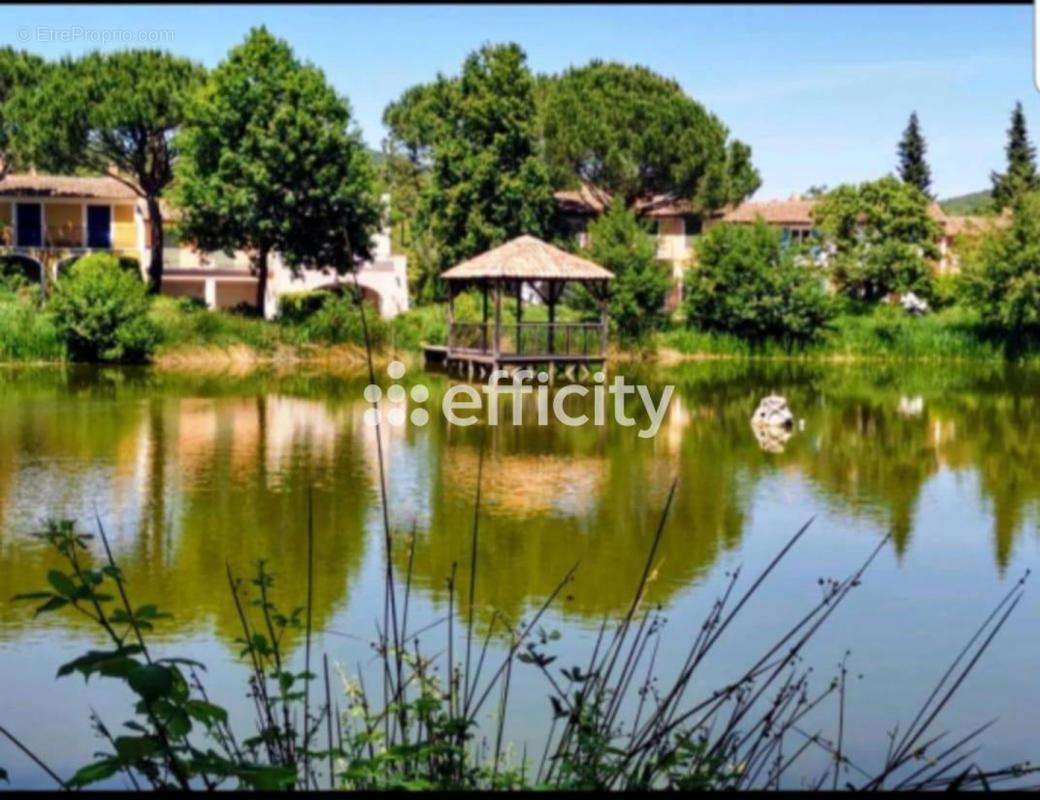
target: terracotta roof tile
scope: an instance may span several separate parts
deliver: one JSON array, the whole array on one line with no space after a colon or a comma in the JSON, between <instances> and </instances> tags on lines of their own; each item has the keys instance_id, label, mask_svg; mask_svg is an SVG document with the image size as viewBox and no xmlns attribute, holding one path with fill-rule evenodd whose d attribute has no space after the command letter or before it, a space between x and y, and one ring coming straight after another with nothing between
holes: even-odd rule
<instances>
[{"instance_id":1,"label":"terracotta roof tile","mask_svg":"<svg viewBox=\"0 0 1040 800\"><path fill-rule=\"evenodd\" d=\"M445 271L441 277L447 280L469 280L485 278L497 278L535 280L609 280L614 277L611 272L592 262L569 253L529 235L524 235L459 264Z\"/></svg>"},{"instance_id":2,"label":"terracotta roof tile","mask_svg":"<svg viewBox=\"0 0 1040 800\"><path fill-rule=\"evenodd\" d=\"M586 183L578 189L558 191L553 194L559 208L563 213L585 215L597 215L603 213L609 206L612 200L611 193ZM641 216L654 217L675 216L693 213L693 206L688 200L665 194L661 194L636 200L632 209Z\"/></svg>"},{"instance_id":3,"label":"terracotta roof tile","mask_svg":"<svg viewBox=\"0 0 1040 800\"><path fill-rule=\"evenodd\" d=\"M784 224L809 226L813 224L811 213L816 201L812 199L792 199L785 200L774 200L742 203L722 216L722 221L732 223L754 223L759 217L769 224L780 225Z\"/></svg>"}]
</instances>

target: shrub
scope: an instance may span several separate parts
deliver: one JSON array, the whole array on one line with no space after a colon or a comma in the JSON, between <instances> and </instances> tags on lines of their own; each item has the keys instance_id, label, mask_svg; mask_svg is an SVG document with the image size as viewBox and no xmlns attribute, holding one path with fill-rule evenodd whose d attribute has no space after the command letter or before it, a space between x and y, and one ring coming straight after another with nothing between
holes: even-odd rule
<instances>
[{"instance_id":1,"label":"shrub","mask_svg":"<svg viewBox=\"0 0 1040 800\"><path fill-rule=\"evenodd\" d=\"M933 299L932 263L939 256L937 245L942 232L929 213L930 200L916 187L889 176L876 181L841 186L824 196L813 210L815 223L829 252L832 277L838 290L852 298L875 302L890 294L912 291L929 300Z\"/></svg>"},{"instance_id":2,"label":"shrub","mask_svg":"<svg viewBox=\"0 0 1040 800\"><path fill-rule=\"evenodd\" d=\"M75 361L132 362L145 360L153 350L158 338L156 328L148 317L150 300L145 285L141 280L120 267L118 260L110 254L97 253L80 258L57 283L49 305L59 332L64 340L69 357Z\"/></svg>"},{"instance_id":3,"label":"shrub","mask_svg":"<svg viewBox=\"0 0 1040 800\"><path fill-rule=\"evenodd\" d=\"M810 260L796 257L795 252L782 244L781 233L760 221L753 226L721 225L712 228L698 241L696 267L689 271L684 306L688 323L703 330L730 333L752 341L779 340L787 343L813 340L824 330L835 311L833 302L825 290L821 276Z\"/></svg>"},{"instance_id":4,"label":"shrub","mask_svg":"<svg viewBox=\"0 0 1040 800\"><path fill-rule=\"evenodd\" d=\"M666 318L662 308L670 285L668 270L656 257L656 243L632 212L625 207L622 201L616 200L608 211L591 224L588 229L589 245L584 256L614 273L614 278L610 286L609 314L620 335L627 339L638 339L650 331L662 327ZM574 294L574 304L588 311L597 307L587 290L581 289Z\"/></svg>"},{"instance_id":5,"label":"shrub","mask_svg":"<svg viewBox=\"0 0 1040 800\"><path fill-rule=\"evenodd\" d=\"M965 291L969 300L977 309L983 322L1011 334L1040 331L1040 193L1032 193L1021 198L1015 207L1011 227L1006 230L994 230L985 235L972 258L965 262L964 276Z\"/></svg>"},{"instance_id":6,"label":"shrub","mask_svg":"<svg viewBox=\"0 0 1040 800\"><path fill-rule=\"evenodd\" d=\"M301 323L315 313L333 296L329 291L306 291L287 293L281 296L279 300L278 310L280 320L289 323Z\"/></svg>"},{"instance_id":7,"label":"shrub","mask_svg":"<svg viewBox=\"0 0 1040 800\"><path fill-rule=\"evenodd\" d=\"M353 294L348 292L325 303L302 324L303 335L308 341L329 344L351 344L364 346L365 338L358 304ZM365 318L372 347L377 347L385 343L388 337L388 325L370 304L365 309Z\"/></svg>"}]
</instances>

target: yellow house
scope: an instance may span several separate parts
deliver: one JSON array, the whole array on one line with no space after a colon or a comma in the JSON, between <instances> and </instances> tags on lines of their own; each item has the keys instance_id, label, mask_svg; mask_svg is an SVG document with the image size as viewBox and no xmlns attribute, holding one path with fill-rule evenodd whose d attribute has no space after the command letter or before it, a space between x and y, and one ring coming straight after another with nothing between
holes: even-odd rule
<instances>
[{"instance_id":1,"label":"yellow house","mask_svg":"<svg viewBox=\"0 0 1040 800\"><path fill-rule=\"evenodd\" d=\"M69 176L28 173L7 175L0 180L0 256L17 259L30 277L43 284L56 279L64 265L89 252L102 251L136 259L144 279L150 258L150 232L147 205L130 187L112 176ZM228 309L256 305L258 282L249 254L240 250L229 255L221 252L204 252L177 237L177 211L162 202L164 228L162 292L166 295L196 298L212 308ZM279 300L284 294L321 289L336 291L355 281L386 318L408 310L407 258L392 253L387 225L372 240L372 260L361 264L354 274L341 275L331 268L296 270L283 263L279 253L271 253L266 303L269 314L276 314Z\"/></svg>"},{"instance_id":2,"label":"yellow house","mask_svg":"<svg viewBox=\"0 0 1040 800\"><path fill-rule=\"evenodd\" d=\"M43 280L54 276L62 264L91 251L109 251L144 261L144 229L137 196L129 187L112 177L51 176L31 174L8 174L0 182L0 249L4 254L17 257L36 270Z\"/></svg>"}]
</instances>

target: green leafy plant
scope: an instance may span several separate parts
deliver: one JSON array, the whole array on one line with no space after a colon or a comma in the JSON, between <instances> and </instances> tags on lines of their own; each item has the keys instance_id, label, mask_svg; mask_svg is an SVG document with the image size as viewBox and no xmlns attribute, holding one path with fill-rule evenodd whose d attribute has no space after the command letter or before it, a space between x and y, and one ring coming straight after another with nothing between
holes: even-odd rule
<instances>
[{"instance_id":1,"label":"green leafy plant","mask_svg":"<svg viewBox=\"0 0 1040 800\"><path fill-rule=\"evenodd\" d=\"M608 211L593 222L588 229L589 244L583 255L614 273L614 280L610 282L608 312L623 340L639 340L649 332L663 327L666 319L663 309L665 299L671 283L667 266L657 259L655 242L633 212L627 209L621 199L616 199ZM592 313L598 313L598 304L582 286L574 294L572 305Z\"/></svg>"},{"instance_id":2,"label":"green leafy plant","mask_svg":"<svg viewBox=\"0 0 1040 800\"><path fill-rule=\"evenodd\" d=\"M158 333L148 315L150 303L146 288L139 277L120 267L118 260L110 254L96 253L84 257L75 262L58 281L49 302L49 307L59 333L64 340L70 358L77 361L100 362L138 362L147 359L157 343Z\"/></svg>"},{"instance_id":3,"label":"green leafy plant","mask_svg":"<svg viewBox=\"0 0 1040 800\"><path fill-rule=\"evenodd\" d=\"M291 323L298 323L303 322L319 310L328 301L333 299L333 295L326 291L303 291L283 294L279 299L278 311L280 321Z\"/></svg>"},{"instance_id":4,"label":"green leafy plant","mask_svg":"<svg viewBox=\"0 0 1040 800\"><path fill-rule=\"evenodd\" d=\"M823 277L810 258L802 256L782 243L780 232L760 221L753 225L718 225L708 230L698 242L695 266L687 272L684 307L688 324L701 330L734 334L750 341L774 340L789 344L812 341L822 334L835 312L834 305L823 284Z\"/></svg>"},{"instance_id":5,"label":"green leafy plant","mask_svg":"<svg viewBox=\"0 0 1040 800\"><path fill-rule=\"evenodd\" d=\"M829 268L836 288L852 299L875 302L893 293L913 292L928 299L932 297L932 266L937 258L941 228L931 216L929 198L916 186L889 176L857 185L842 185L824 195L814 208L813 216L824 246L829 254Z\"/></svg>"}]
</instances>

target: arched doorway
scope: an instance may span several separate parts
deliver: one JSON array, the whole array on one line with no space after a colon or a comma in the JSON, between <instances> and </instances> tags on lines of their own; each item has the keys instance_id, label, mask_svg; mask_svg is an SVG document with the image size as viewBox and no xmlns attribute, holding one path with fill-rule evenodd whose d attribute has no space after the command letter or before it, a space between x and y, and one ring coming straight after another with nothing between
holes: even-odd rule
<instances>
[{"instance_id":1,"label":"arched doorway","mask_svg":"<svg viewBox=\"0 0 1040 800\"><path fill-rule=\"evenodd\" d=\"M382 307L382 297L379 292L363 284L358 284L362 294L362 300L368 305L378 314ZM353 297L354 287L353 282L347 283L336 283L318 287L315 291L320 291L327 292L336 296L341 296L348 293Z\"/></svg>"},{"instance_id":2,"label":"arched doorway","mask_svg":"<svg viewBox=\"0 0 1040 800\"><path fill-rule=\"evenodd\" d=\"M5 254L0 256L0 279L20 278L30 284L43 285L44 268L41 262L28 256L20 254Z\"/></svg>"}]
</instances>

